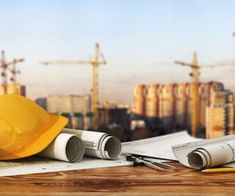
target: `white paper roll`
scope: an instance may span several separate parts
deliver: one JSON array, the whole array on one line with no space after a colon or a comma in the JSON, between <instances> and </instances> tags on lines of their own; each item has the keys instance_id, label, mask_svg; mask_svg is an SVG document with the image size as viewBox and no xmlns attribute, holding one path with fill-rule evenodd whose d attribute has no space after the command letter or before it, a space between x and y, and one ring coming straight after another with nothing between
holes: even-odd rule
<instances>
[{"instance_id":1,"label":"white paper roll","mask_svg":"<svg viewBox=\"0 0 235 196\"><path fill-rule=\"evenodd\" d=\"M104 159L116 159L119 157L121 150L121 143L119 139L117 137L113 136L107 134L102 132L98 132L82 130L72 129L67 129L67 128L62 131L64 133L76 134L75 135L84 141L85 145L85 155Z\"/></svg>"},{"instance_id":2,"label":"white paper roll","mask_svg":"<svg viewBox=\"0 0 235 196\"><path fill-rule=\"evenodd\" d=\"M70 162L76 162L81 161L84 155L85 151L85 145L83 141L74 134L62 133L60 133L55 139L48 147L38 154L38 155L43 157L55 159Z\"/></svg>"},{"instance_id":3,"label":"white paper roll","mask_svg":"<svg viewBox=\"0 0 235 196\"><path fill-rule=\"evenodd\" d=\"M216 166L228 163L235 160L235 154L234 156L235 148L235 141L229 141L227 142L215 144L210 145L195 149L190 153L188 155L188 162L190 166L191 167L197 169L202 169Z\"/></svg>"}]
</instances>

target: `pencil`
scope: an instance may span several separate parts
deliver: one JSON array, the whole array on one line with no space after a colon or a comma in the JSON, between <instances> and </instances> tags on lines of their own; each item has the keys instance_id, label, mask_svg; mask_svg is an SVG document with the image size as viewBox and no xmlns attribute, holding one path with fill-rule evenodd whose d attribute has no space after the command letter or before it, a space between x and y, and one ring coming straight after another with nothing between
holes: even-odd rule
<instances>
[{"instance_id":1,"label":"pencil","mask_svg":"<svg viewBox=\"0 0 235 196\"><path fill-rule=\"evenodd\" d=\"M230 172L235 172L235 168L212 168L210 169L206 169L201 171L201 172L206 173L215 173Z\"/></svg>"}]
</instances>

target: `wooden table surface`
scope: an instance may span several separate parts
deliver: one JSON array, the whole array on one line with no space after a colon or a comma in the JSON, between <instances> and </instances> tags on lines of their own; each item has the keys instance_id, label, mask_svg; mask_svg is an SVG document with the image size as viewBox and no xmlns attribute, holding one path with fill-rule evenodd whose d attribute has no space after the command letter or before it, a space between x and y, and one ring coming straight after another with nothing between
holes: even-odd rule
<instances>
[{"instance_id":1,"label":"wooden table surface","mask_svg":"<svg viewBox=\"0 0 235 196\"><path fill-rule=\"evenodd\" d=\"M235 173L220 173L206 174L186 168L177 163L171 163L177 167L177 171L158 171L144 166L132 167L133 166L105 168L84 170L40 174L26 175L10 177L0 177L0 195L5 194L11 195L22 194L38 194L61 195L74 193L75 194L87 194L89 192L97 192L96 194L104 195L104 193L116 195L117 194L141 193L145 195L148 193L156 195L157 194L162 195L163 193L171 195L180 195L185 194L198 195L201 193L202 195L216 193L220 195L235 193Z\"/></svg>"}]
</instances>

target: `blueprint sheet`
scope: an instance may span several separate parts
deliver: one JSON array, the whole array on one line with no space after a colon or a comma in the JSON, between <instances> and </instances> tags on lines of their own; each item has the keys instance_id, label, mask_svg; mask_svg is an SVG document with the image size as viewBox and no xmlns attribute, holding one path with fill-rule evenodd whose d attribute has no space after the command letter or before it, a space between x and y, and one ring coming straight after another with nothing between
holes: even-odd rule
<instances>
[{"instance_id":1,"label":"blueprint sheet","mask_svg":"<svg viewBox=\"0 0 235 196\"><path fill-rule=\"evenodd\" d=\"M192 137L185 131L181 131L181 132L169 134L162 136L154 137L146 139L139 140L123 143L122 148L122 152L127 153L133 153L137 154L150 156L157 157L174 160L177 160L172 150L172 146L188 142L198 141L199 139Z\"/></svg>"},{"instance_id":2,"label":"blueprint sheet","mask_svg":"<svg viewBox=\"0 0 235 196\"><path fill-rule=\"evenodd\" d=\"M0 161L0 176L8 176L23 175L28 174L43 173L54 172L67 171L85 169L98 168L107 167L122 166L131 165L131 162L128 162L123 159L115 160L116 161L110 160L106 160L90 158L85 158L80 162L75 163L71 163L49 159L44 158L35 156L23 159L14 161Z\"/></svg>"}]
</instances>

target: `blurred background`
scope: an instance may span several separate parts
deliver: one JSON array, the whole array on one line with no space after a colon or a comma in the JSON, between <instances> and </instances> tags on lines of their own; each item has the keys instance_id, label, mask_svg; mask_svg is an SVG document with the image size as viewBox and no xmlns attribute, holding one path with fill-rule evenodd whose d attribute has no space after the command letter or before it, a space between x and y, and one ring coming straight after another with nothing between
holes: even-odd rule
<instances>
[{"instance_id":1,"label":"blurred background","mask_svg":"<svg viewBox=\"0 0 235 196\"><path fill-rule=\"evenodd\" d=\"M231 0L199 0L195 1L179 0L124 0L119 1L97 0L43 0L39 1L21 0L11 0L0 3L0 16L1 29L0 34L1 64L1 83L0 94L13 93L23 95L28 97L43 107L49 112L64 115L70 119L68 127L107 132L118 137L123 141L139 139L185 130L194 136L209 138L234 133L234 99L235 83L233 78L235 70L235 11L235 2Z\"/></svg>"}]
</instances>

